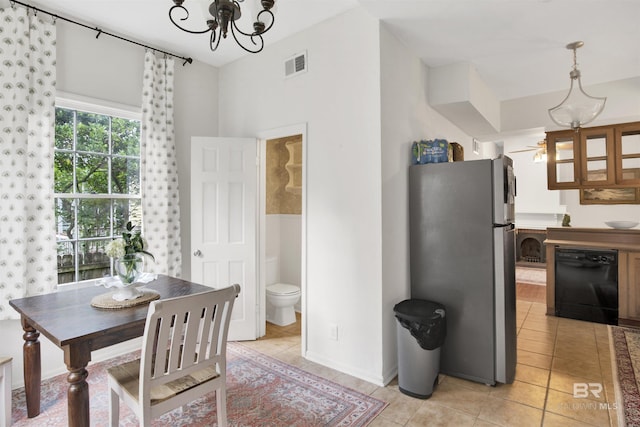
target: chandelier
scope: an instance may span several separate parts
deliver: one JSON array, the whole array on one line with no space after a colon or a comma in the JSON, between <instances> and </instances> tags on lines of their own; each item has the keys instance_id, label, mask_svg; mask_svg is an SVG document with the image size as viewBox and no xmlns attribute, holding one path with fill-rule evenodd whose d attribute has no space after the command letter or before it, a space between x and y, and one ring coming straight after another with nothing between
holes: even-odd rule
<instances>
[{"instance_id":1,"label":"chandelier","mask_svg":"<svg viewBox=\"0 0 640 427\"><path fill-rule=\"evenodd\" d=\"M237 27L236 22L242 15L240 4L245 0L199 0L206 9L205 16L209 15L206 21L207 28L202 30L193 30L185 28L176 21L176 16L180 22L189 19L190 13L183 4L185 0L173 0L174 4L169 11L169 17L172 23L181 30L193 34L202 34L210 32L210 50L216 51L222 38L226 38L229 30L238 45L246 51L252 53L259 53L264 46L263 34L270 30L274 22L274 16L271 10L274 6L276 0L251 0L261 5L262 9L257 14L253 27L253 32L244 32Z\"/></svg>"},{"instance_id":2,"label":"chandelier","mask_svg":"<svg viewBox=\"0 0 640 427\"><path fill-rule=\"evenodd\" d=\"M577 67L576 54L576 50L585 44L581 41L577 41L567 45L566 48L573 51L573 67L569 74L571 81L569 92L562 102L558 105L548 110L549 115L554 122L561 126L568 126L576 130L582 126L594 120L602 111L605 105L606 97L594 97L585 93L582 87L581 80L581 74ZM577 79L578 89L574 89L574 83Z\"/></svg>"}]
</instances>

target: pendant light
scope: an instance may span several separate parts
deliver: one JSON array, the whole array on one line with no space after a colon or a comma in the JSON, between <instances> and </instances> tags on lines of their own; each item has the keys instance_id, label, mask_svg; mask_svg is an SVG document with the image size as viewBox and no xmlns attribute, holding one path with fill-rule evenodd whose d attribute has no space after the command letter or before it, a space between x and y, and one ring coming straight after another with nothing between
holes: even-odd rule
<instances>
[{"instance_id":1,"label":"pendant light","mask_svg":"<svg viewBox=\"0 0 640 427\"><path fill-rule=\"evenodd\" d=\"M557 124L564 127L570 127L576 130L582 126L594 120L602 111L605 105L606 97L594 97L586 94L582 87L581 80L581 74L577 67L577 59L576 50L585 44L581 41L577 41L567 45L566 48L573 51L573 68L570 73L571 84L568 94L560 104L548 110L550 118ZM577 81L577 89L573 84Z\"/></svg>"}]
</instances>

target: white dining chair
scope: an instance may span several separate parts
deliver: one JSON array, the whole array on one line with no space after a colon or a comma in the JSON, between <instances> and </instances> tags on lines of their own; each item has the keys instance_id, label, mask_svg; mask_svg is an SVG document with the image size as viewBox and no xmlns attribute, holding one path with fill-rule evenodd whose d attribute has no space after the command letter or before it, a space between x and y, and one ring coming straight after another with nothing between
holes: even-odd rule
<instances>
[{"instance_id":1,"label":"white dining chair","mask_svg":"<svg viewBox=\"0 0 640 427\"><path fill-rule=\"evenodd\" d=\"M11 426L12 397L11 393L12 381L12 357L0 357L0 402L1 407L0 411L0 427L5 426Z\"/></svg>"},{"instance_id":2,"label":"white dining chair","mask_svg":"<svg viewBox=\"0 0 640 427\"><path fill-rule=\"evenodd\" d=\"M226 288L185 296L150 302L144 331L141 358L108 369L108 377L111 426L119 426L119 399L129 406L138 417L141 426L149 426L152 419L192 401L212 391L216 393L216 409L218 426L226 427L226 347L229 324L234 301L241 290L238 284Z\"/></svg>"}]
</instances>

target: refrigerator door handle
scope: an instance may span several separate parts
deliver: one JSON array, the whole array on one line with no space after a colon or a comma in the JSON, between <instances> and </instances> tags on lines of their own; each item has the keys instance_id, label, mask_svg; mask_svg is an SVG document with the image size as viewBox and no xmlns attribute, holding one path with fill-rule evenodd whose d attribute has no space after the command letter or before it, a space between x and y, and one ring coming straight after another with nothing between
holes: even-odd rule
<instances>
[{"instance_id":1,"label":"refrigerator door handle","mask_svg":"<svg viewBox=\"0 0 640 427\"><path fill-rule=\"evenodd\" d=\"M515 228L515 226L513 223L505 224L498 224L494 223L493 226L495 228L503 228L508 231L509 230L511 230Z\"/></svg>"},{"instance_id":2,"label":"refrigerator door handle","mask_svg":"<svg viewBox=\"0 0 640 427\"><path fill-rule=\"evenodd\" d=\"M507 384L513 382L515 378L516 354L516 340L515 285L515 240L513 228L496 228L494 229L495 271L494 291L495 305L495 351L496 355L495 376L496 381Z\"/></svg>"}]
</instances>

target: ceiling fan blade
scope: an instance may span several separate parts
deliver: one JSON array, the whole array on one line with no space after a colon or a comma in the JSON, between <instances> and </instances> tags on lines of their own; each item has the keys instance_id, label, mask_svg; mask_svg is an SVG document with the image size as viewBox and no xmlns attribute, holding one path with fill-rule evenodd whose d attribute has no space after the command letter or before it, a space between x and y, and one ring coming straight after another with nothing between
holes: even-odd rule
<instances>
[{"instance_id":1,"label":"ceiling fan blade","mask_svg":"<svg viewBox=\"0 0 640 427\"><path fill-rule=\"evenodd\" d=\"M540 148L532 148L528 149L524 149L522 150L511 151L508 153L515 153L524 152L535 151L539 149Z\"/></svg>"}]
</instances>

